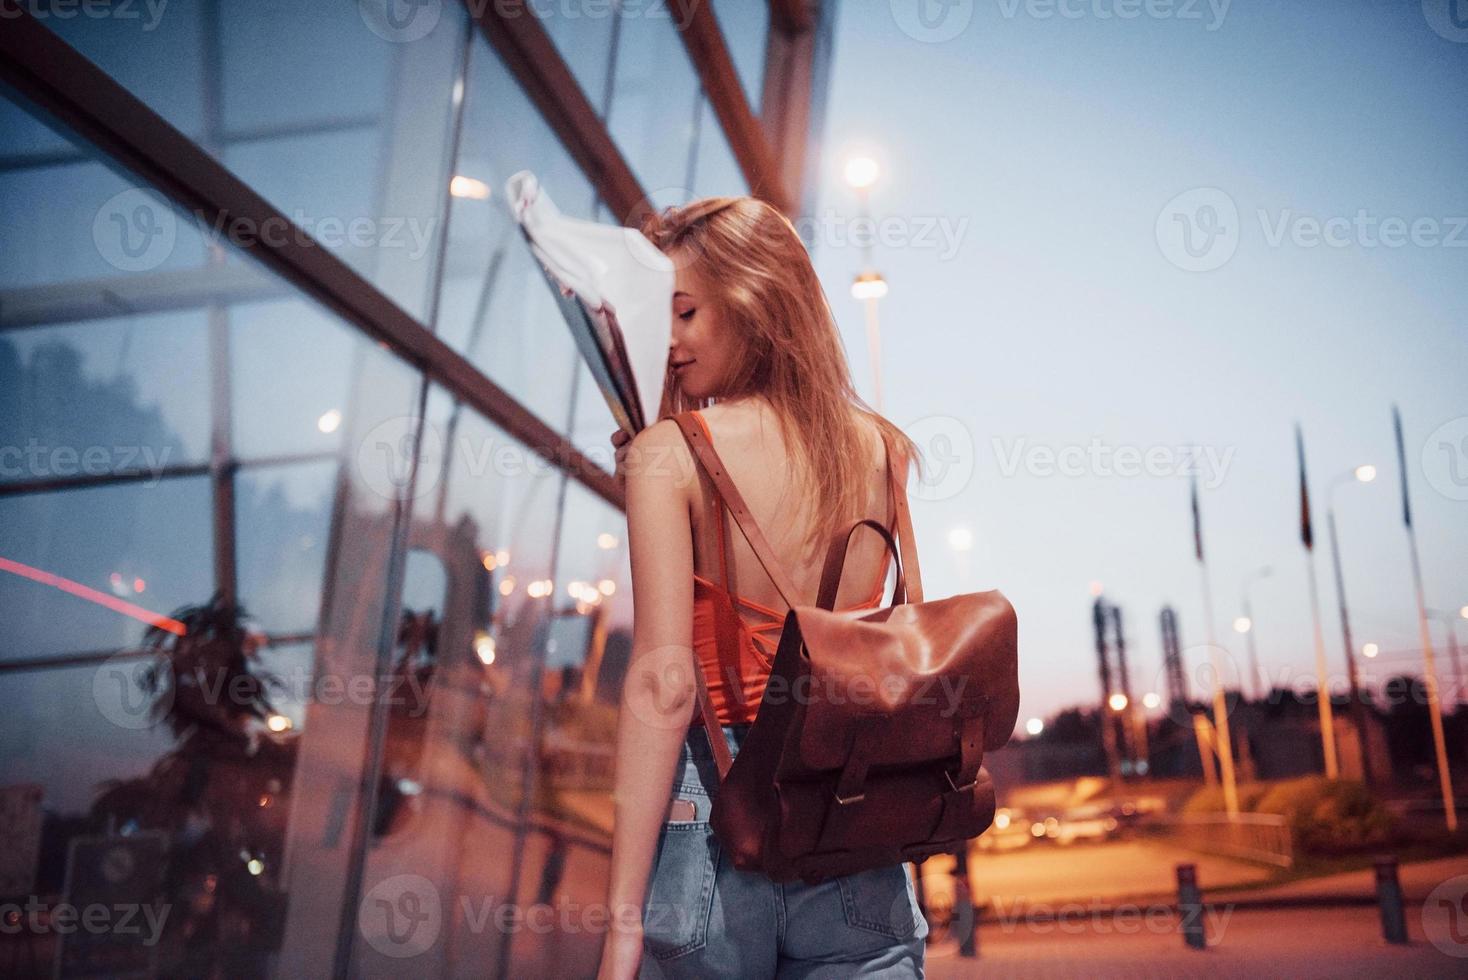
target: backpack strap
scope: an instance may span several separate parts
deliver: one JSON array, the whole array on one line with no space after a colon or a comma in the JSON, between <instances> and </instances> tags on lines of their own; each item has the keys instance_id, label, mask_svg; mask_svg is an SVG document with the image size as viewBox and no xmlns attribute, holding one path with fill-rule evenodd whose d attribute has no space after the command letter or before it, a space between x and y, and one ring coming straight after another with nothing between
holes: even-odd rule
<instances>
[{"instance_id":1,"label":"backpack strap","mask_svg":"<svg viewBox=\"0 0 1468 980\"><path fill-rule=\"evenodd\" d=\"M871 519L859 519L835 535L829 547L819 586L817 605L828 610L834 608L835 597L851 536L859 526L869 525L881 535L889 551L898 561L897 578L894 585L892 605L908 602L919 603L923 601L920 576L905 487L906 467L900 477L892 461L890 444L887 448L887 472L890 496L893 502L894 517L890 529ZM898 543L893 542L894 533Z\"/></svg>"}]
</instances>

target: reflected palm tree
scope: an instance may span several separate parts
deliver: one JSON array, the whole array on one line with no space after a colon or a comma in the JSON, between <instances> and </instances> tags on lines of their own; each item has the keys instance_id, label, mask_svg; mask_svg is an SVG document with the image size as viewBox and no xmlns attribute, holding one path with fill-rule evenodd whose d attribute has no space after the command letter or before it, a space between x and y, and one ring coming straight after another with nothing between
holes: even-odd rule
<instances>
[{"instance_id":1,"label":"reflected palm tree","mask_svg":"<svg viewBox=\"0 0 1468 980\"><path fill-rule=\"evenodd\" d=\"M279 948L285 905L280 879L288 806L286 796L296 757L295 733L272 733L268 722L276 713L268 692L279 680L259 667L260 636L248 629L246 612L217 592L206 604L182 608L171 615L186 627L181 636L155 627L146 634L143 648L154 655L154 664L137 676L156 724L167 726L177 741L143 777L101 783L91 814L120 833L155 829L169 834L171 852L165 875L165 900L171 906L160 961L164 976L264 976L269 952Z\"/></svg>"}]
</instances>

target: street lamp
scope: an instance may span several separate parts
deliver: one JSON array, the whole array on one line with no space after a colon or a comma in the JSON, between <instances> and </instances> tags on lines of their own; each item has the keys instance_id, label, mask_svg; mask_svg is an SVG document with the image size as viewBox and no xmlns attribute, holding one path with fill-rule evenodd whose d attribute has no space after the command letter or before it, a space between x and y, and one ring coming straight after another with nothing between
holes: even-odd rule
<instances>
[{"instance_id":1,"label":"street lamp","mask_svg":"<svg viewBox=\"0 0 1468 980\"><path fill-rule=\"evenodd\" d=\"M882 406L880 363L881 350L879 321L877 304L888 292L888 284L873 266L871 236L862 236L862 271L856 276L851 288L852 296L863 303L869 356L873 381L873 407L880 411ZM875 160L864 156L848 159L844 171L847 184L856 192L859 204L859 218L866 224L870 224L869 191L880 176L880 169Z\"/></svg>"},{"instance_id":2,"label":"street lamp","mask_svg":"<svg viewBox=\"0 0 1468 980\"><path fill-rule=\"evenodd\" d=\"M1255 700L1262 698L1262 678L1253 626L1254 622L1249 595L1250 587L1256 582L1273 574L1272 566L1265 565L1257 569L1246 578L1241 590L1243 615L1235 621L1235 630L1246 636L1251 666L1251 672L1254 689Z\"/></svg>"},{"instance_id":3,"label":"street lamp","mask_svg":"<svg viewBox=\"0 0 1468 980\"><path fill-rule=\"evenodd\" d=\"M1455 629L1458 623L1468 619L1468 605L1458 609L1456 614L1448 611L1431 609L1426 610L1427 614L1440 619L1444 624L1447 633L1449 654L1452 661L1455 681L1454 701L1457 705L1463 703L1464 683Z\"/></svg>"},{"instance_id":4,"label":"street lamp","mask_svg":"<svg viewBox=\"0 0 1468 980\"><path fill-rule=\"evenodd\" d=\"M1374 465L1364 464L1338 475L1327 485L1326 494L1328 527L1348 671L1352 719L1356 729L1364 783L1369 786L1373 782L1367 743L1365 707L1360 691L1355 652L1350 629L1347 600L1344 585L1333 499L1334 490L1343 483L1350 482L1368 483L1375 479L1376 469ZM1320 697L1329 697L1328 692L1322 691Z\"/></svg>"}]
</instances>

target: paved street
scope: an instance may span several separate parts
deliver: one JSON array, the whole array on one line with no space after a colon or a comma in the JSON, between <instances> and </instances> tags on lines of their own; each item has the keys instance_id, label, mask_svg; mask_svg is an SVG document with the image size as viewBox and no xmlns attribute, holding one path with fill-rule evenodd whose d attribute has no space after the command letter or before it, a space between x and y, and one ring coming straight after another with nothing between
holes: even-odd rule
<instances>
[{"instance_id":1,"label":"paved street","mask_svg":"<svg viewBox=\"0 0 1468 980\"><path fill-rule=\"evenodd\" d=\"M927 976L934 979L980 977L1033 978L1115 977L1120 978L1246 977L1255 980L1274 977L1307 978L1424 978L1468 975L1468 959L1449 956L1426 940L1420 906L1407 909L1410 945L1396 948L1382 941L1376 908L1236 910L1230 915L1220 912L1210 920L1210 948L1198 951L1186 948L1173 920L1139 913L1119 918L1109 915L1073 915L1064 922L985 924L980 930L980 959L957 960L950 944L930 949ZM1468 944L1456 948L1468 955Z\"/></svg>"}]
</instances>

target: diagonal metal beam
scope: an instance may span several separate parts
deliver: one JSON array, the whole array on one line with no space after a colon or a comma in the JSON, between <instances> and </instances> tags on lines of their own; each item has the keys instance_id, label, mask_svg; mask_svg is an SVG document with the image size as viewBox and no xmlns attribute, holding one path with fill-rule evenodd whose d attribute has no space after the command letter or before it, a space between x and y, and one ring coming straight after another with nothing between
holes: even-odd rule
<instances>
[{"instance_id":1,"label":"diagonal metal beam","mask_svg":"<svg viewBox=\"0 0 1468 980\"><path fill-rule=\"evenodd\" d=\"M683 26L679 33L698 74L705 91L753 194L789 214L793 203L781 173L778 161L763 128L750 106L711 5L707 0L668 0L677 22Z\"/></svg>"}]
</instances>

